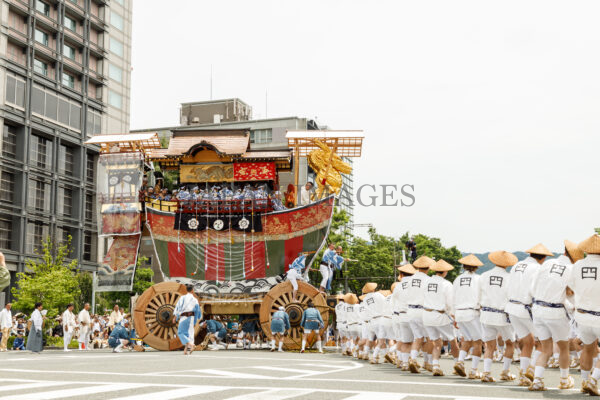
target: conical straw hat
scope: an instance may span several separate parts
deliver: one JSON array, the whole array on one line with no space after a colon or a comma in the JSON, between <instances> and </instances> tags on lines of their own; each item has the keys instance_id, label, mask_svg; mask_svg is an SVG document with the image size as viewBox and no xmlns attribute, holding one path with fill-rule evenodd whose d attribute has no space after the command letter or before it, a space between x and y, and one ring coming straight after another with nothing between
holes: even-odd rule
<instances>
[{"instance_id":1,"label":"conical straw hat","mask_svg":"<svg viewBox=\"0 0 600 400\"><path fill-rule=\"evenodd\" d=\"M399 283L400 282L395 282L391 285L391 289L390 289L393 294L395 288Z\"/></svg>"},{"instance_id":2,"label":"conical straw hat","mask_svg":"<svg viewBox=\"0 0 600 400\"><path fill-rule=\"evenodd\" d=\"M365 294L369 293L374 292L377 286L377 283L371 282L369 282L365 284L362 289L362 293Z\"/></svg>"},{"instance_id":3,"label":"conical straw hat","mask_svg":"<svg viewBox=\"0 0 600 400\"><path fill-rule=\"evenodd\" d=\"M402 266L397 267L398 271L403 272L401 273L411 274L411 275L417 272L417 271L412 264L409 263Z\"/></svg>"},{"instance_id":4,"label":"conical straw hat","mask_svg":"<svg viewBox=\"0 0 600 400\"><path fill-rule=\"evenodd\" d=\"M600 236L596 234L578 244L578 248L586 253L591 254L600 254Z\"/></svg>"},{"instance_id":5,"label":"conical straw hat","mask_svg":"<svg viewBox=\"0 0 600 400\"><path fill-rule=\"evenodd\" d=\"M389 296L391 293L391 291L389 290L379 290L378 293L380 293L385 297Z\"/></svg>"},{"instance_id":6,"label":"conical straw hat","mask_svg":"<svg viewBox=\"0 0 600 400\"><path fill-rule=\"evenodd\" d=\"M530 249L526 251L527 253L531 254L544 255L549 256L553 256L554 254L547 249L543 244L539 243Z\"/></svg>"},{"instance_id":7,"label":"conical straw hat","mask_svg":"<svg viewBox=\"0 0 600 400\"><path fill-rule=\"evenodd\" d=\"M579 248L577 244L569 240L564 240L565 249L574 262L575 262L584 258L584 252Z\"/></svg>"},{"instance_id":8,"label":"conical straw hat","mask_svg":"<svg viewBox=\"0 0 600 400\"><path fill-rule=\"evenodd\" d=\"M484 265L478 257L473 254L464 257L458 260L459 263L465 266L479 267Z\"/></svg>"},{"instance_id":9,"label":"conical straw hat","mask_svg":"<svg viewBox=\"0 0 600 400\"><path fill-rule=\"evenodd\" d=\"M343 294L339 294L335 295L335 297L336 299L345 301L344 299L345 295Z\"/></svg>"},{"instance_id":10,"label":"conical straw hat","mask_svg":"<svg viewBox=\"0 0 600 400\"><path fill-rule=\"evenodd\" d=\"M489 261L490 261L497 266L505 268L512 266L518 262L518 258L513 254L509 252L503 251L493 251L488 256Z\"/></svg>"},{"instance_id":11,"label":"conical straw hat","mask_svg":"<svg viewBox=\"0 0 600 400\"><path fill-rule=\"evenodd\" d=\"M361 301L363 301L366 296L367 295L362 294L364 295L362 295L358 297L360 300Z\"/></svg>"},{"instance_id":12,"label":"conical straw hat","mask_svg":"<svg viewBox=\"0 0 600 400\"><path fill-rule=\"evenodd\" d=\"M427 269L431 267L435 262L434 260L427 256L420 256L414 263L413 261L413 266L416 268L423 269Z\"/></svg>"},{"instance_id":13,"label":"conical straw hat","mask_svg":"<svg viewBox=\"0 0 600 400\"><path fill-rule=\"evenodd\" d=\"M344 297L344 301L349 304L358 304L359 301L357 296L353 293L347 293Z\"/></svg>"},{"instance_id":14,"label":"conical straw hat","mask_svg":"<svg viewBox=\"0 0 600 400\"><path fill-rule=\"evenodd\" d=\"M439 259L434 265L430 267L430 270L432 270L437 272L441 272L450 271L454 269L454 267L443 259Z\"/></svg>"}]
</instances>

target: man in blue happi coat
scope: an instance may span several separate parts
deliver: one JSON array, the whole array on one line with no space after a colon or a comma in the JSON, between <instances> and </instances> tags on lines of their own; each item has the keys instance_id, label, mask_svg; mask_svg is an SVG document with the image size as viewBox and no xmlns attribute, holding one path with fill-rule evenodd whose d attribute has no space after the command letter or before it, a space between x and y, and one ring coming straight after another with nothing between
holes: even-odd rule
<instances>
[{"instance_id":1,"label":"man in blue happi coat","mask_svg":"<svg viewBox=\"0 0 600 400\"><path fill-rule=\"evenodd\" d=\"M282 306L272 315L271 322L271 330L272 334L271 345L271 352L275 351L275 346L276 338L279 344L278 351L283 353L283 341L285 334L291 327L289 319L289 315L285 312L285 308Z\"/></svg>"},{"instance_id":2,"label":"man in blue happi coat","mask_svg":"<svg viewBox=\"0 0 600 400\"><path fill-rule=\"evenodd\" d=\"M317 338L317 347L320 353L323 353L322 347L322 343L321 339L320 330L324 328L324 323L322 317L320 313L314 306L312 300L309 300L307 304L308 308L304 311L301 322L301 326L303 327L303 331L302 346L301 353L305 352L306 343L308 335L314 331Z\"/></svg>"},{"instance_id":3,"label":"man in blue happi coat","mask_svg":"<svg viewBox=\"0 0 600 400\"><path fill-rule=\"evenodd\" d=\"M195 325L202 317L201 309L196 298L193 294L193 285L189 284L185 286L187 293L178 300L174 312L174 321L179 320L178 332L177 334L181 342L184 346L184 356L192 353L195 347L194 338L195 340Z\"/></svg>"},{"instance_id":4,"label":"man in blue happi coat","mask_svg":"<svg viewBox=\"0 0 600 400\"><path fill-rule=\"evenodd\" d=\"M341 256L343 252L342 246L337 246L335 253L330 253L329 259L330 261L330 267L328 280L326 289L329 293L331 290L331 286L334 275L334 270L339 272L342 270L344 261L348 260Z\"/></svg>"},{"instance_id":5,"label":"man in blue happi coat","mask_svg":"<svg viewBox=\"0 0 600 400\"><path fill-rule=\"evenodd\" d=\"M131 336L129 330L129 321L125 319L115 325L109 337L108 342L109 346L112 348L114 353L118 353L122 352L122 348L129 345L131 342Z\"/></svg>"},{"instance_id":6,"label":"man in blue happi coat","mask_svg":"<svg viewBox=\"0 0 600 400\"><path fill-rule=\"evenodd\" d=\"M289 267L289 269L286 274L287 279L291 282L293 289L292 298L292 302L297 302L297 292L298 288L297 279L304 280L303 273L305 268L306 254L300 253L299 255L292 263Z\"/></svg>"},{"instance_id":7,"label":"man in blue happi coat","mask_svg":"<svg viewBox=\"0 0 600 400\"><path fill-rule=\"evenodd\" d=\"M206 322L207 335L209 335L209 338L212 344L207 347L211 350L219 350L220 348L219 343L225 340L227 332L224 326L221 322L214 319L211 319Z\"/></svg>"}]
</instances>

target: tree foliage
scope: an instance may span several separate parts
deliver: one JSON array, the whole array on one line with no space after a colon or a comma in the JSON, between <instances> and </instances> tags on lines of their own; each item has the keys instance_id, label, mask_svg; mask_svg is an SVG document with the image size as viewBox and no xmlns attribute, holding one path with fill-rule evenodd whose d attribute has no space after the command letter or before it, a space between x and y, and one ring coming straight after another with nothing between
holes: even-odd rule
<instances>
[{"instance_id":1,"label":"tree foliage","mask_svg":"<svg viewBox=\"0 0 600 400\"><path fill-rule=\"evenodd\" d=\"M446 279L453 281L455 277L459 275L461 266L458 260L462 257L462 253L454 246L447 248L443 246L439 238L431 237L422 234L412 235L417 247L417 256L425 255L430 257L437 261L438 260L442 259L455 266L454 270L449 272ZM401 238L400 240L403 246L408 241L410 237L407 231Z\"/></svg>"},{"instance_id":2,"label":"tree foliage","mask_svg":"<svg viewBox=\"0 0 600 400\"><path fill-rule=\"evenodd\" d=\"M40 257L26 260L26 272L17 273L18 285L11 290L15 300L13 304L14 308L27 314L33 312L35 302L42 302L50 317L56 316L68 303L76 303L81 293L76 273L78 263L76 259L67 260L71 253L71 235L66 242L56 244L48 237L43 241L41 251L35 253Z\"/></svg>"}]
</instances>

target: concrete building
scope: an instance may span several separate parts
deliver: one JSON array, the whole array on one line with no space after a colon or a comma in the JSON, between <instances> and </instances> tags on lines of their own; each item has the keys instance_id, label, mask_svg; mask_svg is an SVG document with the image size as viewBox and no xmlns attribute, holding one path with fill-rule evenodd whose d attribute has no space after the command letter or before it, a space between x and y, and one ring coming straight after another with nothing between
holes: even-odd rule
<instances>
[{"instance_id":1,"label":"concrete building","mask_svg":"<svg viewBox=\"0 0 600 400\"><path fill-rule=\"evenodd\" d=\"M225 129L250 129L250 147L254 150L268 149L273 150L288 150L288 143L285 136L287 130L316 130L321 129L315 121L306 118L292 117L287 117L252 120L252 109L249 105L237 98L229 99L188 103L182 103L180 111L181 126L163 127L133 130L132 133L157 132L160 138L170 138L172 130L176 129L180 131L187 129L191 130L220 128ZM347 212L350 217L349 225L350 230L354 222L353 192L353 175L342 176L344 185L339 200L338 207ZM308 180L314 181L315 177L308 165L305 157L300 158L299 181L302 185ZM141 246L142 253L151 258L154 253L152 249L152 243L150 238L143 238ZM293 172L280 174L280 186L284 191L288 184L294 182ZM352 158L345 158L344 161L352 163Z\"/></svg>"},{"instance_id":2,"label":"concrete building","mask_svg":"<svg viewBox=\"0 0 600 400\"><path fill-rule=\"evenodd\" d=\"M26 259L33 257L47 235L57 243L72 235L73 258L80 260L80 269L93 271L103 250L97 236L95 197L95 163L99 149L83 144L91 135L101 133L129 132L132 0L1 0L0 5L0 122L4 130L0 142L0 251L5 253L8 267L15 283L15 273L24 270ZM0 304L6 300L7 292L0 295Z\"/></svg>"}]
</instances>

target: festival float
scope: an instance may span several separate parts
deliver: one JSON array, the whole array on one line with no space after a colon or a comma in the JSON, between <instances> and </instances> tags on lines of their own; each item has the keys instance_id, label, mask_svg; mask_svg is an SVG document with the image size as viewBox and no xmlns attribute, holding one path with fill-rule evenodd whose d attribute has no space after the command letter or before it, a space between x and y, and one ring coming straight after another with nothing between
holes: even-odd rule
<instances>
[{"instance_id":1,"label":"festival float","mask_svg":"<svg viewBox=\"0 0 600 400\"><path fill-rule=\"evenodd\" d=\"M292 326L285 343L286 349L300 348L302 333L299 325L307 302L312 300L321 313L327 327L330 309L325 298L311 284L299 281L297 301L292 300L292 285L284 279L290 264L301 253L307 254L305 275L324 244L330 227L336 198L342 187L342 173L351 173L351 167L340 157L360 157L363 137L362 131L287 131L288 150L254 150L250 148L250 132L242 130L174 130L167 149L161 147L157 133L98 135L86 142L100 147L97 196L100 215L100 235L110 238L110 247L98 269L97 291L131 290L142 235L151 238L160 268L160 280L137 298L132 314L137 336L157 350L176 350L182 348L173 319L174 307L179 297L186 293L185 284L192 284L205 316L241 316L257 319L263 332L269 337L272 312L285 306ZM156 169L164 173L175 172L181 193L168 201L145 197L143 190L146 175ZM316 190L310 205L297 206L300 157L305 157L316 176ZM283 173L293 176L284 196L278 191ZM204 335L196 324L196 342L201 343Z\"/></svg>"}]
</instances>

